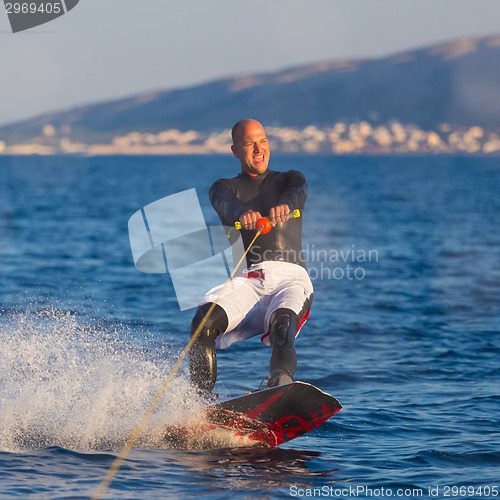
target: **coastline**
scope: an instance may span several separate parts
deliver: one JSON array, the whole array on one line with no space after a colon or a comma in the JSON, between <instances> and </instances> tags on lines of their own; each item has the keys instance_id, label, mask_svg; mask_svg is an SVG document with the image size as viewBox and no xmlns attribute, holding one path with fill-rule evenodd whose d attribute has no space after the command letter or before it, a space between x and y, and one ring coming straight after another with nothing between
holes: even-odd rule
<instances>
[{"instance_id":1,"label":"coastline","mask_svg":"<svg viewBox=\"0 0 500 500\"><path fill-rule=\"evenodd\" d=\"M436 154L496 156L500 153L500 138L498 133L477 126L467 127L442 124L435 130L423 130L414 125L391 123L376 126L365 121L358 123L337 123L330 127L319 128L312 124L304 128L284 127L265 127L272 153L290 154L347 156L352 155L389 155ZM73 138L69 125L57 129L49 123L42 127L38 136L13 144L8 144L0 139L0 156L19 156L32 155L51 156L56 155L107 156L121 155L134 156L145 155L150 156L231 154L231 138L229 129L215 132L167 130L156 133L134 131L112 137L111 141L86 143L79 138Z\"/></svg>"}]
</instances>

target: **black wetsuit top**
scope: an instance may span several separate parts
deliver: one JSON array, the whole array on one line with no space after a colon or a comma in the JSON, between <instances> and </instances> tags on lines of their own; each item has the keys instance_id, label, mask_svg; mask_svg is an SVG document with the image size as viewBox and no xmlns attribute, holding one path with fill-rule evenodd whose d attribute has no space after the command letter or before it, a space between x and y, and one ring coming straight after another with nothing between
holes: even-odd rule
<instances>
[{"instance_id":1,"label":"black wetsuit top","mask_svg":"<svg viewBox=\"0 0 500 500\"><path fill-rule=\"evenodd\" d=\"M237 231L231 230L242 214L250 210L260 213L263 217L267 217L271 208L284 204L288 205L291 212L298 209L302 212L307 196L307 184L304 176L300 172L292 170L283 173L269 170L255 177L242 173L232 179L220 179L213 184L209 193L210 200L224 227L231 243L238 237ZM247 256L247 266L264 261L283 261L297 264L306 267L302 250L302 217L290 219L273 227L269 233L260 235ZM241 233L245 249L247 249L257 231L241 229Z\"/></svg>"}]
</instances>

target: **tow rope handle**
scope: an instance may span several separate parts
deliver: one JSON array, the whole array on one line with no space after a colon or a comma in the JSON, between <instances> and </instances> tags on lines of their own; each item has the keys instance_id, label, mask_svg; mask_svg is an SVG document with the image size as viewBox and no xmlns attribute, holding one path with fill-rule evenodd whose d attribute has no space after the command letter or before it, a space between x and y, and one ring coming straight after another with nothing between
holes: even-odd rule
<instances>
[{"instance_id":1,"label":"tow rope handle","mask_svg":"<svg viewBox=\"0 0 500 500\"><path fill-rule=\"evenodd\" d=\"M288 214L289 218L299 218L301 215L301 213L299 209L296 209L294 210ZM242 229L242 225L241 222L237 221L236 220L234 227L235 229L240 230Z\"/></svg>"}]
</instances>

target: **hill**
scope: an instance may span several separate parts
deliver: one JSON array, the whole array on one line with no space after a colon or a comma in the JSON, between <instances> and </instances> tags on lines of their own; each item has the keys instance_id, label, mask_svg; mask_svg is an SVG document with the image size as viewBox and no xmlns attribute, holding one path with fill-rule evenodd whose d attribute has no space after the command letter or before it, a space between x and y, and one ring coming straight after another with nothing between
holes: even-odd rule
<instances>
[{"instance_id":1,"label":"hill","mask_svg":"<svg viewBox=\"0 0 500 500\"><path fill-rule=\"evenodd\" d=\"M0 128L0 140L8 145L21 143L39 137L44 126L50 124L58 137L66 136L72 141L91 143L110 143L113 137L135 132L156 134L169 129L201 131L207 133L228 128L241 117L255 117L267 126L303 127L309 125L320 127L331 126L338 122L353 123L368 121L373 126L395 122L414 125L425 130L437 130L441 124L450 124L454 127L482 127L491 132L500 132L500 35L487 37L460 39L452 42L372 60L331 61L292 68L272 73L244 75L219 80L192 87L145 93L129 98L78 107L65 111L45 114Z\"/></svg>"}]
</instances>

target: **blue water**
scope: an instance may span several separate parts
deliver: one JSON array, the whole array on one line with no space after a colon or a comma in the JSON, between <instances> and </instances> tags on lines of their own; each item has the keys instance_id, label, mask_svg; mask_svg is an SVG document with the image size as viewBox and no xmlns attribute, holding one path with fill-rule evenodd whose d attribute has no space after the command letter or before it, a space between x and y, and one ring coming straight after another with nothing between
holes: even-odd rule
<instances>
[{"instance_id":1,"label":"blue water","mask_svg":"<svg viewBox=\"0 0 500 500\"><path fill-rule=\"evenodd\" d=\"M158 434L165 420L196 404L189 390L185 364L160 404L149 425L106 493L108 498L149 499L201 497L274 498L317 494L427 498L431 486L433 497L492 498L500 486L500 162L495 158L427 157L274 157L270 160L276 170L295 168L304 172L309 181L309 196L304 217L304 246L309 252L309 271L316 290L312 313L297 342L298 362L296 378L313 384L339 398L344 409L318 429L277 449L174 450L162 447ZM196 187L208 225L217 221L205 195L213 179L237 173L236 159L228 157L0 158L0 498L60 499L90 497L143 413L188 340L192 310L180 311L169 275L142 274L135 269L128 238L128 218L140 208L167 195ZM255 338L219 353L219 377L216 389L224 399L256 387L266 373L270 350Z\"/></svg>"}]
</instances>

